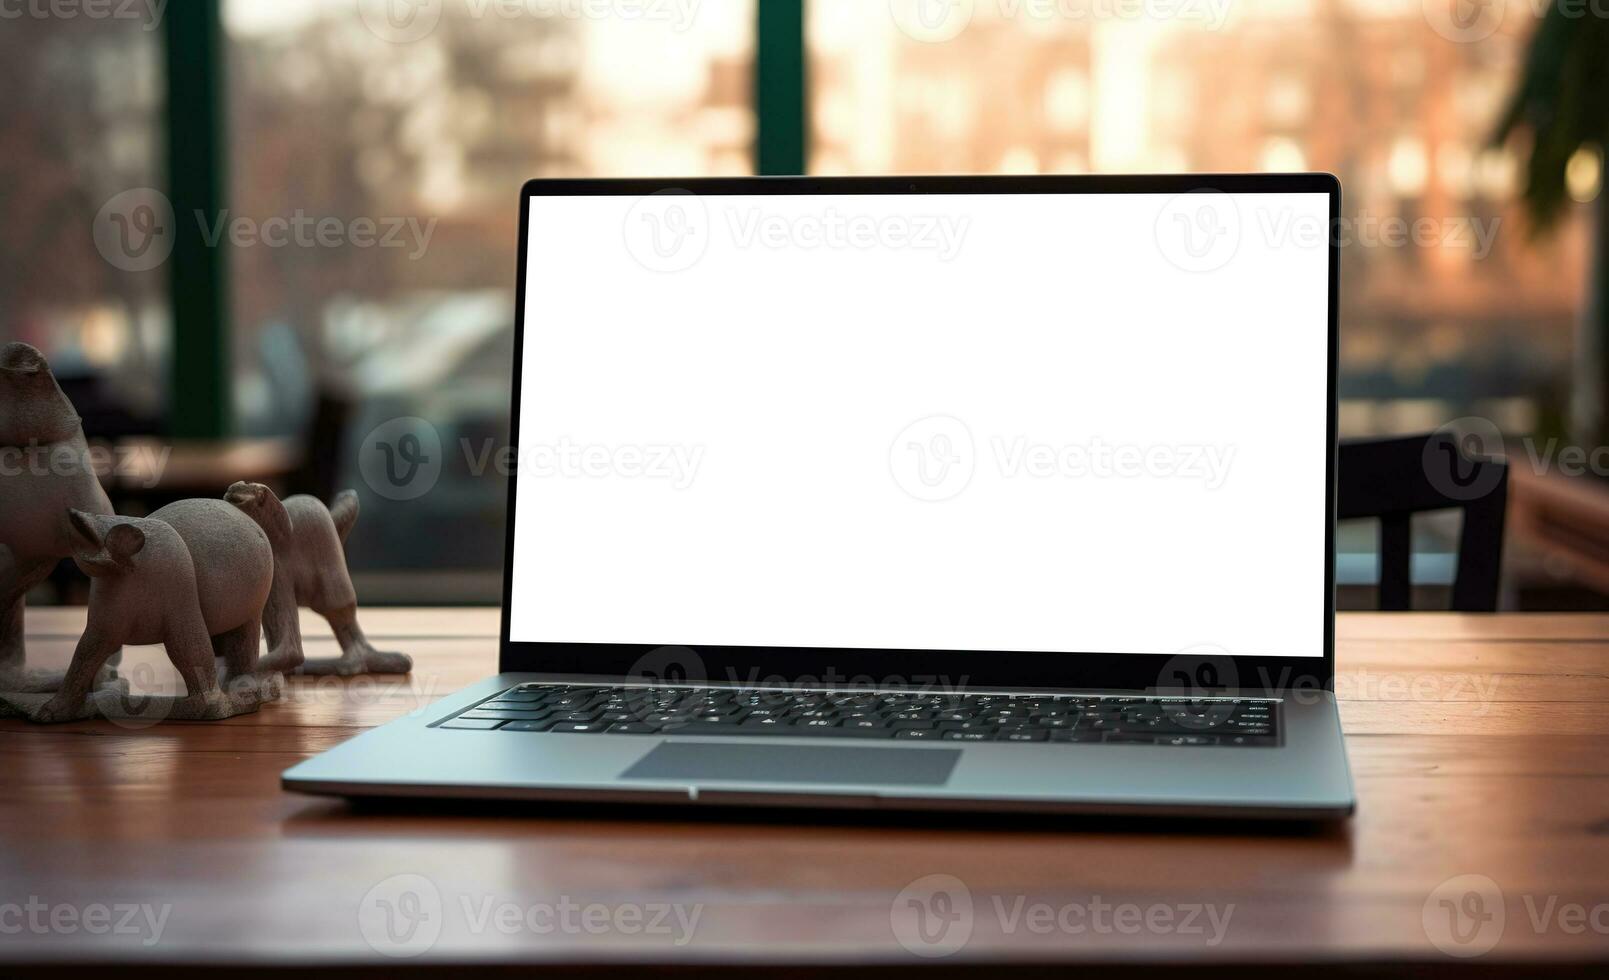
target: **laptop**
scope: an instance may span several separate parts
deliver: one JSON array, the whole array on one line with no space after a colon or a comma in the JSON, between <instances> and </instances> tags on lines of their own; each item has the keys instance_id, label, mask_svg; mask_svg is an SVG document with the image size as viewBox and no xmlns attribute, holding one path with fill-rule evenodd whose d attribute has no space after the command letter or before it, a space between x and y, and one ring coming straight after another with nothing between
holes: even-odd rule
<instances>
[{"instance_id":1,"label":"laptop","mask_svg":"<svg viewBox=\"0 0 1609 980\"><path fill-rule=\"evenodd\" d=\"M283 785L310 794L743 806L1159 814L1312 819L1347 816L1355 803L1333 691L1333 603L1339 183L1329 174L1282 175L538 180L523 187L499 674L289 769Z\"/></svg>"}]
</instances>

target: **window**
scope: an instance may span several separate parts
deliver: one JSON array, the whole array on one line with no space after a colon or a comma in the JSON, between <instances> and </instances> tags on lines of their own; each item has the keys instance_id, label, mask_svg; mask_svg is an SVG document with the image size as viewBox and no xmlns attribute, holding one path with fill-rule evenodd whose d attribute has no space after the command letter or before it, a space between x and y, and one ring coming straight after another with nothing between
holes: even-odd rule
<instances>
[{"instance_id":1,"label":"window","mask_svg":"<svg viewBox=\"0 0 1609 980\"><path fill-rule=\"evenodd\" d=\"M1481 414L1516 436L1555 424L1567 390L1574 318L1585 289L1586 230L1578 220L1553 241L1532 241L1514 201L1518 181L1513 156L1487 145L1534 26L1530 16L1508 16L1495 32L1442 17L1436 0L1403 4L1378 0L1255 0L1251 4L1172 4L1173 18L1141 19L1150 7L1098 2L936 4L814 0L810 6L814 150L811 166L816 173L941 172L1028 173L1325 170L1338 174L1346 191L1343 262L1342 426L1345 436L1427 431L1462 415Z\"/></svg>"},{"instance_id":2,"label":"window","mask_svg":"<svg viewBox=\"0 0 1609 980\"><path fill-rule=\"evenodd\" d=\"M153 23L134 17L96 17L81 9L77 15L30 16L23 24L8 20L0 35L0 86L6 93L5 124L0 130L0 189L6 220L0 227L0 319L6 341L21 340L43 349L60 381L102 434L153 426L163 409L169 328L165 271L142 261L160 216L143 201L144 188L160 187L162 128L161 35ZM118 228L118 217L138 222Z\"/></svg>"},{"instance_id":3,"label":"window","mask_svg":"<svg viewBox=\"0 0 1609 980\"><path fill-rule=\"evenodd\" d=\"M520 185L529 177L752 174L753 0L658 5L646 16L626 16L643 5L444 3L429 23L386 21L382 5L230 0L225 5L231 79L232 218L245 228L233 253L235 396L240 429L257 433L296 433L308 428L316 395L334 392L362 409L347 421L344 460L353 460L366 433L394 418L428 418L446 448L441 479L428 497L403 502L371 495L351 462L340 481L365 493L353 557L360 570L461 569L468 573L456 593L450 580L433 576L418 597L496 599L502 547L502 484L480 447L506 441ZM300 218L305 240L281 248ZM443 529L441 533L397 534L406 527Z\"/></svg>"}]
</instances>

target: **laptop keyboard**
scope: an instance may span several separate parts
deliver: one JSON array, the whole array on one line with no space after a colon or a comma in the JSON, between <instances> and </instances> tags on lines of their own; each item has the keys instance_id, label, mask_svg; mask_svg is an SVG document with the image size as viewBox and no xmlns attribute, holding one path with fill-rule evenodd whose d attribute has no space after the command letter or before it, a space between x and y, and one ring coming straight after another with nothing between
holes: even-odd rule
<instances>
[{"instance_id":1,"label":"laptop keyboard","mask_svg":"<svg viewBox=\"0 0 1609 980\"><path fill-rule=\"evenodd\" d=\"M436 725L443 729L530 733L621 735L773 736L976 742L1266 747L1279 744L1277 701L1267 699L1118 696L955 694L645 687L526 684L506 690Z\"/></svg>"}]
</instances>

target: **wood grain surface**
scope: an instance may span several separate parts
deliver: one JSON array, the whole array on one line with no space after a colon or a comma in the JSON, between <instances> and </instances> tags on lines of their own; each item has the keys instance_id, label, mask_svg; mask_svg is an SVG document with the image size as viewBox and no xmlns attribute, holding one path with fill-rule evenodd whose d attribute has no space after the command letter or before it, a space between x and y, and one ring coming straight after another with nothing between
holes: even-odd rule
<instances>
[{"instance_id":1,"label":"wood grain surface","mask_svg":"<svg viewBox=\"0 0 1609 980\"><path fill-rule=\"evenodd\" d=\"M51 973L106 962L126 971L258 972L290 967L390 974L398 970L589 973L928 969L1056 975L1084 967L1229 975L1410 969L1422 973L1599 974L1609 955L1609 616L1342 615L1338 622L1339 695L1360 802L1355 820L1328 828L1143 820L831 815L542 806L352 806L281 792L278 774L296 762L496 671L496 610L367 610L364 625L378 646L412 652L419 667L411 678L291 679L286 701L226 723L128 728L102 721L46 728L0 721L5 784L0 811L0 975ZM81 609L29 610L31 659L64 662L83 622ZM158 649L130 649L124 671L144 690L174 684ZM326 626L308 618L309 654L334 653ZM913 897L929 915L927 937L952 927L937 944L915 935Z\"/></svg>"}]
</instances>

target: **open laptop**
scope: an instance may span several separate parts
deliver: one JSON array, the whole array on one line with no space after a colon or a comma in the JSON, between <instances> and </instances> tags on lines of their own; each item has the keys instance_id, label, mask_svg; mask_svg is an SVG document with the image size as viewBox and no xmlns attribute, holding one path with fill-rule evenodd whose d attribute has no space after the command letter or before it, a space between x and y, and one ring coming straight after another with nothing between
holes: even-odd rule
<instances>
[{"instance_id":1,"label":"open laptop","mask_svg":"<svg viewBox=\"0 0 1609 980\"><path fill-rule=\"evenodd\" d=\"M1347 815L1355 805L1333 693L1333 544L1339 185L1331 175L533 181L523 188L512 428L518 463L510 495L499 674L288 770L290 790L351 796L456 797L777 806L1119 812L1319 818Z\"/></svg>"}]
</instances>

